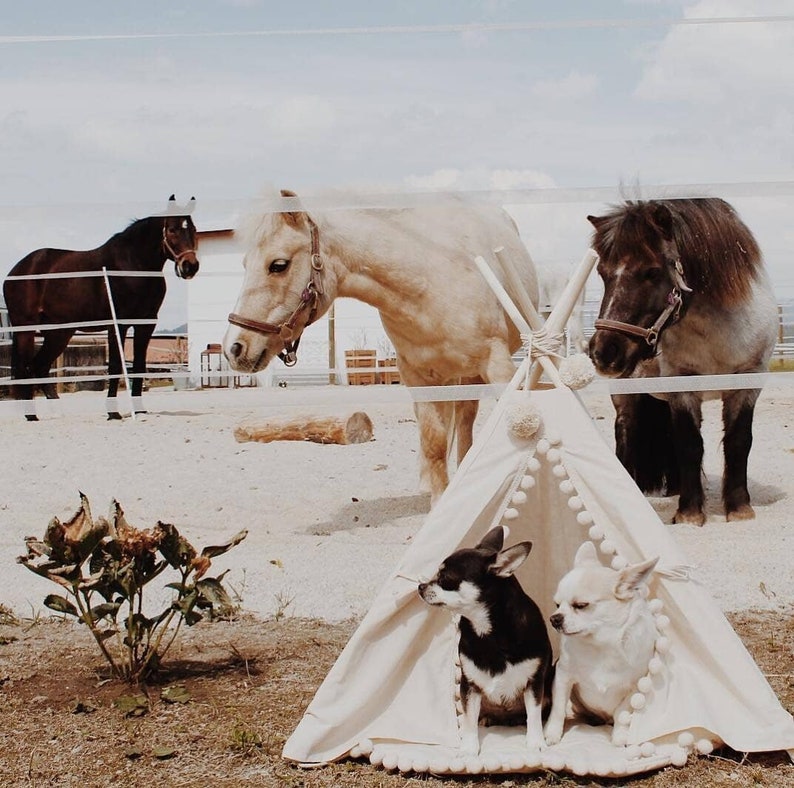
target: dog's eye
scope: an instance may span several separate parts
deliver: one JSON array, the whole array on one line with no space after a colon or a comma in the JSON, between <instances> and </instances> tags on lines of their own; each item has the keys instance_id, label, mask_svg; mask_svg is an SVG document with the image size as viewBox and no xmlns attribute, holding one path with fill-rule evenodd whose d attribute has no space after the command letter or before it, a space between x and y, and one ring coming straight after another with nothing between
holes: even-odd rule
<instances>
[{"instance_id":1,"label":"dog's eye","mask_svg":"<svg viewBox=\"0 0 794 788\"><path fill-rule=\"evenodd\" d=\"M576 610L583 610L589 607L589 603L585 602L576 602L572 603L572 608Z\"/></svg>"}]
</instances>

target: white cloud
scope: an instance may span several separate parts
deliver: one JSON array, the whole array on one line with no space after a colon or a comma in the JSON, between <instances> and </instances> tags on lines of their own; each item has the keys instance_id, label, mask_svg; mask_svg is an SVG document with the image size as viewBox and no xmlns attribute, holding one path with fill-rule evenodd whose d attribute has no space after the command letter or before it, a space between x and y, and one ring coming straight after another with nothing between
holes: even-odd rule
<instances>
[{"instance_id":1,"label":"white cloud","mask_svg":"<svg viewBox=\"0 0 794 788\"><path fill-rule=\"evenodd\" d=\"M794 62L794 25L783 22L743 23L675 26L652 51L635 92L638 98L653 101L669 101L711 106L733 101L738 112L742 112L747 102L755 104L762 100L789 95ZM685 9L685 18L712 17L734 17L746 15L748 4L734 0L703 0ZM767 13L794 13L794 0L770 3L755 3L752 8L755 15Z\"/></svg>"},{"instance_id":2,"label":"white cloud","mask_svg":"<svg viewBox=\"0 0 794 788\"><path fill-rule=\"evenodd\" d=\"M598 86L598 80L595 74L584 74L576 70L572 70L564 77L557 79L539 80L531 86L530 93L536 98L569 102L583 99L594 95Z\"/></svg>"},{"instance_id":3,"label":"white cloud","mask_svg":"<svg viewBox=\"0 0 794 788\"><path fill-rule=\"evenodd\" d=\"M552 188L556 185L552 177L545 173L528 169L517 170L503 169L491 169L484 167L473 167L468 169L446 168L438 169L426 175L411 175L404 178L404 185L413 190L500 190L530 188Z\"/></svg>"}]
</instances>

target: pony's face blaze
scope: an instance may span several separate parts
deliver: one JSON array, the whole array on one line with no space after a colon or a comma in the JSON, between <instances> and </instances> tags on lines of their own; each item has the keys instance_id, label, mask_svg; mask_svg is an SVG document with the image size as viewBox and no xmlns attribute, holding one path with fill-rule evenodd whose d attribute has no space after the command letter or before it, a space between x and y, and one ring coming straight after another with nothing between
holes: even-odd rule
<instances>
[{"instance_id":1,"label":"pony's face blaze","mask_svg":"<svg viewBox=\"0 0 794 788\"><path fill-rule=\"evenodd\" d=\"M644 329L650 329L668 305L668 300L675 285L672 274L677 256L675 243L661 234L657 228L650 228L644 243L633 243L616 231L607 242L600 238L597 224L597 230L593 246L599 254L598 272L605 288L599 312L599 319L615 321ZM594 333L589 344L589 353L598 372L607 377L629 377L640 362L652 358L657 351L655 346L643 338L611 329L598 328Z\"/></svg>"},{"instance_id":2,"label":"pony's face blaze","mask_svg":"<svg viewBox=\"0 0 794 788\"><path fill-rule=\"evenodd\" d=\"M235 315L264 324L280 327L287 322L301 303L301 295L311 276L311 259L308 229L304 232L294 221L289 221L281 214L273 214L266 217L250 242L243 259L244 275L242 287L233 311ZM299 336L308 321L308 312L302 312L297 317L291 331L285 328L280 332L264 332L231 324L227 328L223 342L224 353L232 368L238 371L254 373L265 369L272 360L285 349L285 343Z\"/></svg>"},{"instance_id":3,"label":"pony's face blaze","mask_svg":"<svg viewBox=\"0 0 794 788\"><path fill-rule=\"evenodd\" d=\"M165 219L163 231L164 245L168 254L174 261L176 275L181 278L190 279L195 276L199 269L199 262L197 256L197 238L195 225L189 215L169 217Z\"/></svg>"}]
</instances>

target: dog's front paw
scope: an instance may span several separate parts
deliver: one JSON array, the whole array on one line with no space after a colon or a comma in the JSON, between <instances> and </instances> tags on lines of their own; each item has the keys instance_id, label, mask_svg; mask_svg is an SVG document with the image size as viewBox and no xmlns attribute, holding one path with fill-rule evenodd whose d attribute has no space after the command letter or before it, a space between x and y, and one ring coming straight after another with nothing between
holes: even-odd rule
<instances>
[{"instance_id":1,"label":"dog's front paw","mask_svg":"<svg viewBox=\"0 0 794 788\"><path fill-rule=\"evenodd\" d=\"M545 745L549 746L553 746L557 744L561 741L563 730L563 725L552 722L548 722L544 730Z\"/></svg>"},{"instance_id":2,"label":"dog's front paw","mask_svg":"<svg viewBox=\"0 0 794 788\"><path fill-rule=\"evenodd\" d=\"M543 736L532 735L528 735L526 741L527 750L535 752L541 752L545 750L547 745Z\"/></svg>"},{"instance_id":3,"label":"dog's front paw","mask_svg":"<svg viewBox=\"0 0 794 788\"><path fill-rule=\"evenodd\" d=\"M463 735L461 743L461 750L463 754L475 756L479 754L479 737L477 733L473 735Z\"/></svg>"}]
</instances>

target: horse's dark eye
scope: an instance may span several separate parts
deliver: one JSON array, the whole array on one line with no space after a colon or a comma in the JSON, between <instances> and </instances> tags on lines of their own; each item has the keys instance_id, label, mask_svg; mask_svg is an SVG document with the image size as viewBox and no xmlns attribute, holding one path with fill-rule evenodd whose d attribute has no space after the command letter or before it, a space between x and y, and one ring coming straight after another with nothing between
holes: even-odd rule
<instances>
[{"instance_id":1,"label":"horse's dark eye","mask_svg":"<svg viewBox=\"0 0 794 788\"><path fill-rule=\"evenodd\" d=\"M642 276L643 280L653 284L659 283L663 278L664 274L662 268L652 267L653 268L648 268L643 271Z\"/></svg>"},{"instance_id":2,"label":"horse's dark eye","mask_svg":"<svg viewBox=\"0 0 794 788\"><path fill-rule=\"evenodd\" d=\"M270 273L280 273L284 272L288 268L290 264L290 260L286 259L276 259L271 262L268 268Z\"/></svg>"}]
</instances>

